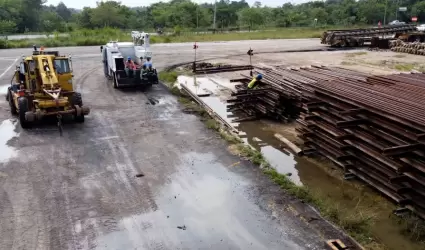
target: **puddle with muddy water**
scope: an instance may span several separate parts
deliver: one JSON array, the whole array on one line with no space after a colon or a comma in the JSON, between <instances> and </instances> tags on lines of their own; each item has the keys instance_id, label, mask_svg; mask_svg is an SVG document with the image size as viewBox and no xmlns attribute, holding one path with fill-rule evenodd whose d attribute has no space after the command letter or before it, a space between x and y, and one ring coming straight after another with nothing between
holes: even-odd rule
<instances>
[{"instance_id":1,"label":"puddle with muddy water","mask_svg":"<svg viewBox=\"0 0 425 250\"><path fill-rule=\"evenodd\" d=\"M226 103L220 95L220 90L227 87L229 80L224 79L222 84L217 77L214 81L200 80L201 77L197 77L198 82L202 82L202 89L211 91L211 95L207 97L199 97L226 121L236 128L240 132L240 136L244 141L263 153L264 156L279 173L287 175L292 181L299 185L305 185L317 192L328 198L339 207L343 208L348 213L353 212L355 207L360 207L375 217L375 222L371 228L374 235L389 249L425 249L424 246L414 243L401 233L400 228L395 219L389 218L396 206L362 183L355 181L345 181L341 179L342 173L331 164L327 163L319 162L310 159L292 155L279 140L274 137L274 133L280 133L283 129L277 129L272 127L278 127L285 128L284 124L272 125L266 121L252 121L236 123L231 122L236 116L226 111ZM372 249L381 249L379 248L369 248ZM292 140L289 136L287 139Z\"/></svg>"},{"instance_id":2,"label":"puddle with muddy water","mask_svg":"<svg viewBox=\"0 0 425 250\"><path fill-rule=\"evenodd\" d=\"M4 163L8 161L11 158L15 157L17 154L17 150L14 148L6 144L11 140L11 139L19 135L15 130L16 129L17 121L8 119L3 121L2 121L0 125L0 163Z\"/></svg>"},{"instance_id":3,"label":"puddle with muddy water","mask_svg":"<svg viewBox=\"0 0 425 250\"><path fill-rule=\"evenodd\" d=\"M0 88L0 95L2 95L6 96L8 89L8 88L10 85L8 84L6 85L1 85Z\"/></svg>"},{"instance_id":4,"label":"puddle with muddy water","mask_svg":"<svg viewBox=\"0 0 425 250\"><path fill-rule=\"evenodd\" d=\"M229 171L223 164L219 162L214 154L206 153L191 152L180 156L180 164L176 167L179 171L170 176L170 182L153 192L158 209L154 211L151 210L121 218L115 223L112 230L108 230L97 238L99 245L96 249L244 249L248 250L285 249L300 249L291 239L298 235L290 225L281 225L260 210L258 206L249 199L252 182ZM78 224L77 229L82 227Z\"/></svg>"}]
</instances>

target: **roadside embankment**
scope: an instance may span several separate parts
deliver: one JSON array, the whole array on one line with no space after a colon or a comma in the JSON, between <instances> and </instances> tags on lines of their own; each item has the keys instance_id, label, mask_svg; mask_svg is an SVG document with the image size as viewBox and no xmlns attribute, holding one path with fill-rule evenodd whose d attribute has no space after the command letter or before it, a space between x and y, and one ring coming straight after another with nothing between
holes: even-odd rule
<instances>
[{"instance_id":1,"label":"roadside embankment","mask_svg":"<svg viewBox=\"0 0 425 250\"><path fill-rule=\"evenodd\" d=\"M159 43L199 42L224 41L254 40L273 39L286 39L309 38L319 38L324 30L319 28L283 28L285 29L267 30L263 30L248 32L240 32L218 33L214 34L206 33L186 33L166 35L158 35L150 37L150 44ZM106 29L86 30L78 30L71 32L66 36L57 33L49 35L49 38L22 39L18 40L10 40L0 39L0 49L17 48L30 48L35 44L39 46L52 47L87 46L92 46L101 45L113 40L123 42L132 42L131 33L115 29L105 28Z\"/></svg>"}]
</instances>

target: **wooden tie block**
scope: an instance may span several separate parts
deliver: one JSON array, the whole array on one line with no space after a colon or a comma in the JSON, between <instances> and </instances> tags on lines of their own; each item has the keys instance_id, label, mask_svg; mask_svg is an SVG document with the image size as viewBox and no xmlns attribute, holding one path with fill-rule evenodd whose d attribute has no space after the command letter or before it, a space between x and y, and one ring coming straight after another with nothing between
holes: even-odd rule
<instances>
[{"instance_id":1,"label":"wooden tie block","mask_svg":"<svg viewBox=\"0 0 425 250\"><path fill-rule=\"evenodd\" d=\"M349 249L341 240L337 239L333 239L331 240L327 240L325 246L328 248L326 249L334 250L338 250Z\"/></svg>"}]
</instances>

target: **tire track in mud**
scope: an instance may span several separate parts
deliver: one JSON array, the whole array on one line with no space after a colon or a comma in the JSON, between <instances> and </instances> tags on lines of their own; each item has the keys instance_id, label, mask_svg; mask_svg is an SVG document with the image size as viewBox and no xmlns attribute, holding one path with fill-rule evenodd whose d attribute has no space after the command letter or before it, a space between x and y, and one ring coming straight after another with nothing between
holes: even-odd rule
<instances>
[{"instance_id":1,"label":"tire track in mud","mask_svg":"<svg viewBox=\"0 0 425 250\"><path fill-rule=\"evenodd\" d=\"M123 156L126 166L129 167L133 177L140 172L141 168L137 162L135 163L133 162L133 158L131 154L126 148L122 140L119 132L117 131L116 126L111 126L111 127L113 134L119 136L118 140L117 145L122 156ZM153 210L151 211L155 211L159 208L158 207L152 195L151 190L147 182L144 181L140 183L136 186L142 185L142 188L135 188L134 191L142 197L138 199L141 202L147 202L149 205L149 209ZM106 117L106 122L107 120L108 124L112 124L113 122L111 118L112 117ZM138 192L139 190L143 192Z\"/></svg>"},{"instance_id":2,"label":"tire track in mud","mask_svg":"<svg viewBox=\"0 0 425 250\"><path fill-rule=\"evenodd\" d=\"M75 86L74 90L81 93L83 89L83 84L91 74L91 73L96 72L94 71L100 67L96 66L84 71L81 76L80 76L76 79Z\"/></svg>"},{"instance_id":3,"label":"tire track in mud","mask_svg":"<svg viewBox=\"0 0 425 250\"><path fill-rule=\"evenodd\" d=\"M44 202L45 194L40 195L39 182L45 183L45 177L41 175L38 167L32 166L32 162L14 162L9 164L15 165L15 170L10 175L3 185L9 197L13 197L10 205L11 213L7 218L15 224L10 237L12 244L10 248L3 248L3 244L0 245L0 249L27 249L31 248L40 249L45 249L50 243L51 225L45 215L44 211L46 207ZM3 228L0 233L3 239ZM0 228L4 225L1 223Z\"/></svg>"},{"instance_id":4,"label":"tire track in mud","mask_svg":"<svg viewBox=\"0 0 425 250\"><path fill-rule=\"evenodd\" d=\"M14 219L11 219L11 218L13 214L13 209L11 201L7 192L0 185L0 230L0 236L1 234L0 241L0 245L1 249L12 249L14 236L15 226ZM3 177L1 176L0 176L1 179Z\"/></svg>"}]
</instances>

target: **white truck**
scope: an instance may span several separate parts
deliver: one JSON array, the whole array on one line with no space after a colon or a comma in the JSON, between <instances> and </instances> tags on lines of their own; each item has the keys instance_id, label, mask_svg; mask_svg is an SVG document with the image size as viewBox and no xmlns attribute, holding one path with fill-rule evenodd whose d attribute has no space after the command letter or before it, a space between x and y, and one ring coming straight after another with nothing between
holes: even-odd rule
<instances>
[{"instance_id":1,"label":"white truck","mask_svg":"<svg viewBox=\"0 0 425 250\"><path fill-rule=\"evenodd\" d=\"M114 88L118 88L124 86L150 86L158 83L158 77L156 69L152 65L152 53L150 50L150 38L149 34L143 32L133 31L131 34L134 42L126 42L110 41L105 45L100 47L102 55L102 60L104 67L104 73L107 78L111 80ZM126 71L125 67L125 63L129 58L135 63L136 69Z\"/></svg>"},{"instance_id":2,"label":"white truck","mask_svg":"<svg viewBox=\"0 0 425 250\"><path fill-rule=\"evenodd\" d=\"M421 24L417 26L417 30L421 32L425 32L425 24Z\"/></svg>"}]
</instances>

